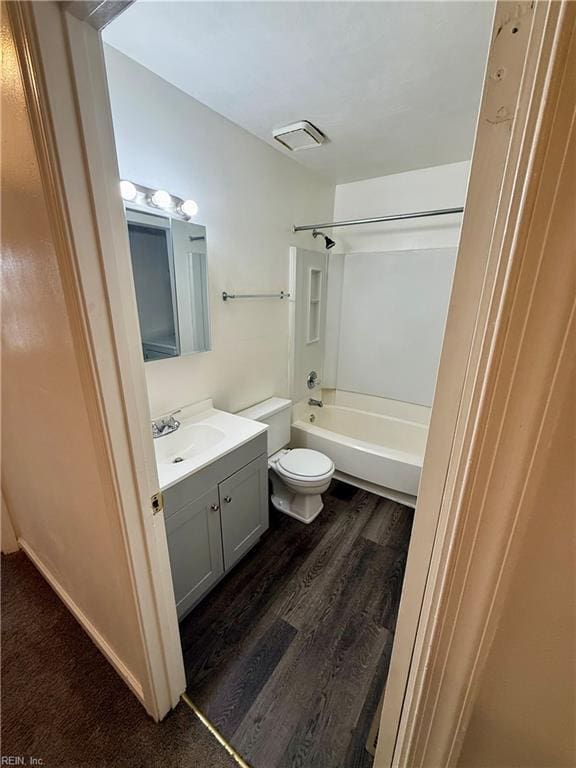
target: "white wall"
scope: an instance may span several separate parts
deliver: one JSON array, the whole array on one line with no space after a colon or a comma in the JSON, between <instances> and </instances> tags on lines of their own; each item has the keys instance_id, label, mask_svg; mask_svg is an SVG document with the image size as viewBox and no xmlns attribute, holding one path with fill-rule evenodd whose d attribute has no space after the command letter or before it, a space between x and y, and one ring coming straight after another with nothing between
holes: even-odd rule
<instances>
[{"instance_id":1,"label":"white wall","mask_svg":"<svg viewBox=\"0 0 576 768\"><path fill-rule=\"evenodd\" d=\"M337 367L337 389L383 397L431 407L457 249L452 248L426 249L348 255L345 260Z\"/></svg>"},{"instance_id":2,"label":"white wall","mask_svg":"<svg viewBox=\"0 0 576 768\"><path fill-rule=\"evenodd\" d=\"M329 271L325 384L340 389L429 406L431 407L460 230L461 214L427 219L370 225L332 230L339 250L345 253L329 255ZM335 220L348 219L460 206L464 202L469 166L468 161L336 186Z\"/></svg>"},{"instance_id":3,"label":"white wall","mask_svg":"<svg viewBox=\"0 0 576 768\"><path fill-rule=\"evenodd\" d=\"M325 354L323 370L323 386L330 388L336 388L337 383L338 349L340 337L341 319L341 309L343 289L345 254L329 252L328 258L326 326L325 331Z\"/></svg>"},{"instance_id":4,"label":"white wall","mask_svg":"<svg viewBox=\"0 0 576 768\"><path fill-rule=\"evenodd\" d=\"M279 301L222 301L220 292L274 292L288 289L290 245L311 246L310 233L292 234L293 223L333 218L334 186L225 119L116 50L106 48L106 61L121 177L155 188L163 188L183 198L195 198L200 208L197 221L207 226L212 338L213 351L145 364L152 414L157 415L186 403L213 396L216 406L234 411L272 395L288 395L288 302Z\"/></svg>"},{"instance_id":5,"label":"white wall","mask_svg":"<svg viewBox=\"0 0 576 768\"><path fill-rule=\"evenodd\" d=\"M336 186L334 213L335 220L342 220L463 206L464 202L470 165L469 160L447 165L439 166L340 185ZM457 245L460 231L461 213L424 219L366 225L332 230L332 235L337 242L336 250L343 253L433 248Z\"/></svg>"}]
</instances>

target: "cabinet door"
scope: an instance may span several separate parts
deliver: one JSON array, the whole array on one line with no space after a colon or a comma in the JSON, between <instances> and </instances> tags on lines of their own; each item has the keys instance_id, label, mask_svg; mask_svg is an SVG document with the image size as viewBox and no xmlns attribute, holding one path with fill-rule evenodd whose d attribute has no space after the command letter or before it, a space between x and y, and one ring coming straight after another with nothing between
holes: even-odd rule
<instances>
[{"instance_id":1,"label":"cabinet door","mask_svg":"<svg viewBox=\"0 0 576 768\"><path fill-rule=\"evenodd\" d=\"M222 535L225 568L229 569L260 537L268 527L268 469L267 458L265 454L257 458L219 485L221 511Z\"/></svg>"},{"instance_id":2,"label":"cabinet door","mask_svg":"<svg viewBox=\"0 0 576 768\"><path fill-rule=\"evenodd\" d=\"M223 561L218 491L217 486L213 488L167 519L166 526L172 575L178 617L180 618L192 607L223 573Z\"/></svg>"}]
</instances>

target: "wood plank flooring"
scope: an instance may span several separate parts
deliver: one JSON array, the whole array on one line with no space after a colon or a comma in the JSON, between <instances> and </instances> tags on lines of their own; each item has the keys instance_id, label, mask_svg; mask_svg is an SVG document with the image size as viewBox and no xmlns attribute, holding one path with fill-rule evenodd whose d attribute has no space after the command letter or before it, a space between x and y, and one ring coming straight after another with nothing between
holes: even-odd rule
<instances>
[{"instance_id":1,"label":"wood plank flooring","mask_svg":"<svg viewBox=\"0 0 576 768\"><path fill-rule=\"evenodd\" d=\"M386 681L414 510L336 481L324 497L325 507L315 522L307 526L271 509L271 528L259 543L180 625L189 696L253 768L369 768L374 760L364 745Z\"/></svg>"}]
</instances>

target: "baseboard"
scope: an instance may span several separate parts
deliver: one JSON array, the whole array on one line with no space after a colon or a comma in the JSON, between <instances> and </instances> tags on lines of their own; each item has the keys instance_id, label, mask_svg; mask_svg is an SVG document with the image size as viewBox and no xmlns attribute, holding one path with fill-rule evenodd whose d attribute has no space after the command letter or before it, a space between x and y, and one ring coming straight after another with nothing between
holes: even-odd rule
<instances>
[{"instance_id":1,"label":"baseboard","mask_svg":"<svg viewBox=\"0 0 576 768\"><path fill-rule=\"evenodd\" d=\"M50 570L42 561L33 549L24 539L20 538L17 542L30 560L66 606L105 657L143 705L146 706L142 686L100 633L57 580Z\"/></svg>"}]
</instances>

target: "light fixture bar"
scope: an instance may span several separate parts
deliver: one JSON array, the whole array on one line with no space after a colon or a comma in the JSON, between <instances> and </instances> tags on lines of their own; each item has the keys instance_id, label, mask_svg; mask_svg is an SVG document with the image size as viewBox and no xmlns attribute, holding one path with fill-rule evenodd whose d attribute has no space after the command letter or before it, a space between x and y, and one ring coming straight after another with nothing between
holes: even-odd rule
<instances>
[{"instance_id":1,"label":"light fixture bar","mask_svg":"<svg viewBox=\"0 0 576 768\"><path fill-rule=\"evenodd\" d=\"M189 220L195 217L198 212L198 205L193 199L183 199L164 190L158 190L123 179L120 183L120 192L124 202L128 204L133 203L139 206L151 207L182 218L182 219Z\"/></svg>"}]
</instances>

